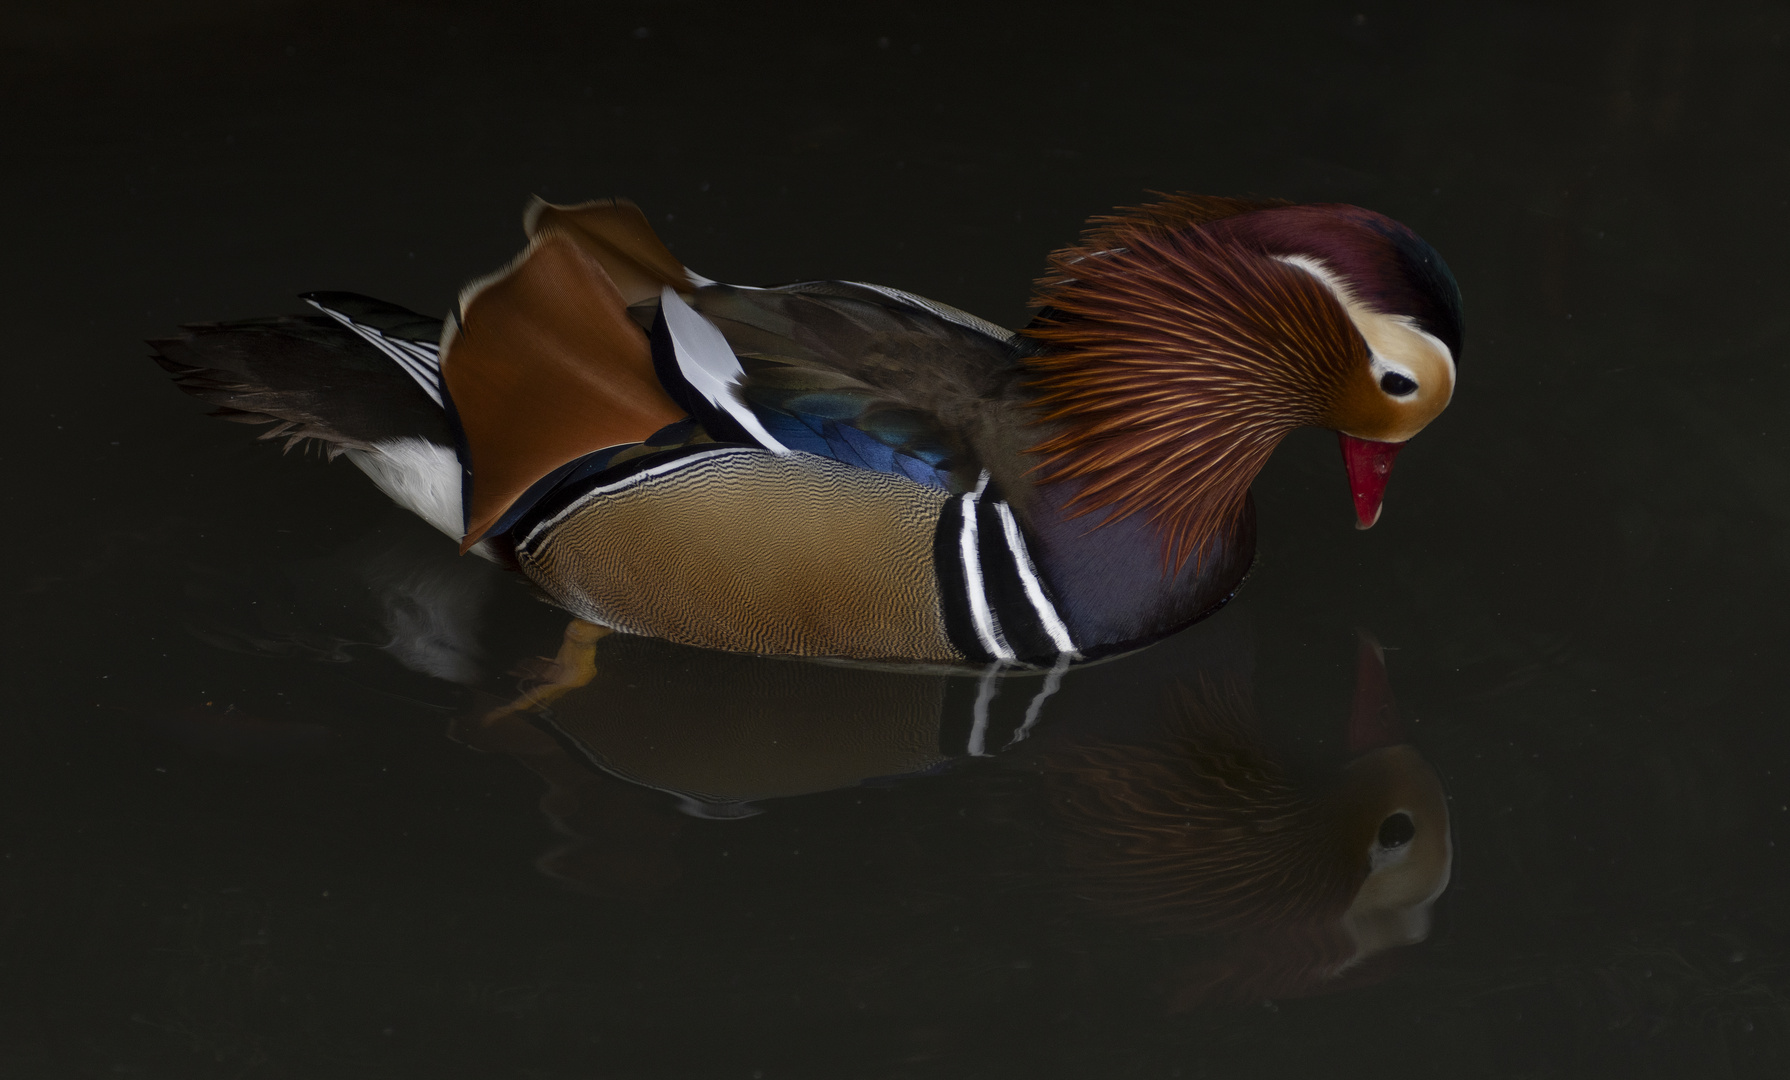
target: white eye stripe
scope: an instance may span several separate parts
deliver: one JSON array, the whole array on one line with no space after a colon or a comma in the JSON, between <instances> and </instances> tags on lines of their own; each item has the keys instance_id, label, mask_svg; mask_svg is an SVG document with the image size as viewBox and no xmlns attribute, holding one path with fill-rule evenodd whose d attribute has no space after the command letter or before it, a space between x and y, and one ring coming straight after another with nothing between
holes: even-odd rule
<instances>
[{"instance_id":1,"label":"white eye stripe","mask_svg":"<svg viewBox=\"0 0 1790 1080\"><path fill-rule=\"evenodd\" d=\"M1386 344L1384 334L1409 334L1431 347L1446 369L1448 386L1452 386L1456 376L1456 365L1452 351L1438 338L1421 328L1413 317L1375 312L1363 305L1348 284L1318 259L1304 255L1272 256L1275 260L1305 271L1325 285L1344 307L1364 337ZM1422 383L1407 365L1386 359L1370 342L1370 356L1375 380L1390 371L1410 379L1421 387Z\"/></svg>"},{"instance_id":2,"label":"white eye stripe","mask_svg":"<svg viewBox=\"0 0 1790 1080\"><path fill-rule=\"evenodd\" d=\"M1438 338L1418 326L1415 320L1408 316L1385 316L1389 319L1430 345L1446 364L1451 381L1456 376L1456 366L1452 351Z\"/></svg>"}]
</instances>

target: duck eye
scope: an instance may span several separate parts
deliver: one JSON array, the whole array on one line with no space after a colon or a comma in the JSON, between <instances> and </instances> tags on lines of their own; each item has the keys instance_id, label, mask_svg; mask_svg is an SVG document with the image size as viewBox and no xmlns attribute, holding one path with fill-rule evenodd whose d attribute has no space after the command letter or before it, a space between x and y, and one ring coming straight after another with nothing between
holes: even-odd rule
<instances>
[{"instance_id":1,"label":"duck eye","mask_svg":"<svg viewBox=\"0 0 1790 1080\"><path fill-rule=\"evenodd\" d=\"M1409 395L1417 389L1417 383L1405 375L1395 372L1387 372L1380 378L1380 385L1385 392L1391 395L1401 397Z\"/></svg>"},{"instance_id":2,"label":"duck eye","mask_svg":"<svg viewBox=\"0 0 1790 1080\"><path fill-rule=\"evenodd\" d=\"M1415 836L1415 827L1411 817L1407 813L1400 812L1388 816L1381 824L1376 837L1378 846L1384 849L1392 849L1401 847L1410 842Z\"/></svg>"}]
</instances>

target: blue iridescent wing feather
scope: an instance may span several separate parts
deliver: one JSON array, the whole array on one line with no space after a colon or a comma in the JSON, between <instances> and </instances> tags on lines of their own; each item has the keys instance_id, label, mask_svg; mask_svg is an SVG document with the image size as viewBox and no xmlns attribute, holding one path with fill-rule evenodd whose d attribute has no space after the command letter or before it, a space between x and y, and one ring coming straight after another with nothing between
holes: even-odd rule
<instances>
[{"instance_id":1,"label":"blue iridescent wing feather","mask_svg":"<svg viewBox=\"0 0 1790 1080\"><path fill-rule=\"evenodd\" d=\"M979 472L965 432L954 429L950 417L972 414L975 403L1005 391L1016 369L1014 340L1003 331L952 309L890 290L841 282L815 282L755 291L715 285L698 291L692 304L723 332L745 370L737 393L770 434L790 449L810 452L862 468L904 476L926 485L948 491Z\"/></svg>"}]
</instances>

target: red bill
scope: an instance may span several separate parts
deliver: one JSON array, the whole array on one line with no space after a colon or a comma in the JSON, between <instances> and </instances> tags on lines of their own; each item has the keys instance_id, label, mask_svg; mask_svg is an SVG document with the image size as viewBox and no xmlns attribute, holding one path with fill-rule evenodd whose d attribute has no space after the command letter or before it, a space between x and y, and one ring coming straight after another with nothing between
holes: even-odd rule
<instances>
[{"instance_id":1,"label":"red bill","mask_svg":"<svg viewBox=\"0 0 1790 1080\"><path fill-rule=\"evenodd\" d=\"M1380 516L1384 494L1394 459L1406 443L1374 442L1339 433L1339 438L1358 519L1357 529L1371 528Z\"/></svg>"}]
</instances>

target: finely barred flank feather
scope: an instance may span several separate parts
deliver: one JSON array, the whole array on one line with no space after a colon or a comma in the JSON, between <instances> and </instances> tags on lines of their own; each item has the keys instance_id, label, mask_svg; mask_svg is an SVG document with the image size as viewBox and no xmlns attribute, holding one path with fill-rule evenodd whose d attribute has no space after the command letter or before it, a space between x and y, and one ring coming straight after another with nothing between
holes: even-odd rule
<instances>
[{"instance_id":1,"label":"finely barred flank feather","mask_svg":"<svg viewBox=\"0 0 1790 1080\"><path fill-rule=\"evenodd\" d=\"M1025 333L1045 348L1027 362L1042 414L1039 421L1057 432L1034 447L1043 480L1083 482L1069 505L1077 515L1110 508L1115 521L1142 512L1163 534L1165 564L1177 567L1235 523L1251 481L1288 430L1317 421L1341 394L1347 375L1367 364L1366 346L1335 296L1316 277L1233 240L1216 239L1201 228L1207 222L1275 205L1180 197L1110 218L1097 218L1084 243L1051 256L1052 273L1039 281L1041 316Z\"/></svg>"}]
</instances>

